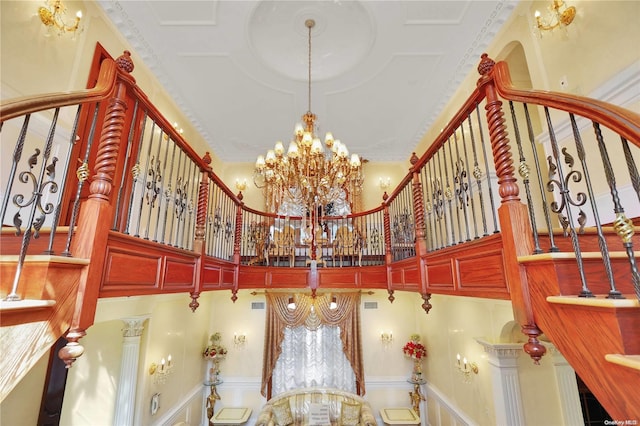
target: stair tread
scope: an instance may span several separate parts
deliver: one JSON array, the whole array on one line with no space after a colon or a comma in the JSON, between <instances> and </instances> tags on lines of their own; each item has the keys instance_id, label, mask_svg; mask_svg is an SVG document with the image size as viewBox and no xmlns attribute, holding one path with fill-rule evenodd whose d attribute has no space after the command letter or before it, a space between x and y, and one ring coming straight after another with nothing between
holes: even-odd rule
<instances>
[{"instance_id":1,"label":"stair tread","mask_svg":"<svg viewBox=\"0 0 640 426\"><path fill-rule=\"evenodd\" d=\"M590 298L575 296L548 296L546 299L549 303L586 306L599 307L622 308L636 308L640 307L640 301L633 295L625 295L626 299L609 299L605 296L601 296Z\"/></svg>"},{"instance_id":2,"label":"stair tread","mask_svg":"<svg viewBox=\"0 0 640 426\"><path fill-rule=\"evenodd\" d=\"M517 258L520 263L548 260L573 259L577 258L575 252L553 252L551 253L544 253L519 256ZM580 256L584 259L602 259L602 253L598 251L592 252L582 251ZM627 258L628 256L626 252L622 251L611 251L608 253L610 259L621 258ZM634 251L635 258L640 257L640 251Z\"/></svg>"},{"instance_id":3,"label":"stair tread","mask_svg":"<svg viewBox=\"0 0 640 426\"><path fill-rule=\"evenodd\" d=\"M0 300L0 311L26 310L31 309L41 309L50 307L56 304L56 300L45 300L23 299L24 300L12 301Z\"/></svg>"},{"instance_id":4,"label":"stair tread","mask_svg":"<svg viewBox=\"0 0 640 426\"><path fill-rule=\"evenodd\" d=\"M609 362L638 370L640 370L640 355L635 355L613 354L605 354L605 359Z\"/></svg>"},{"instance_id":5,"label":"stair tread","mask_svg":"<svg viewBox=\"0 0 640 426\"><path fill-rule=\"evenodd\" d=\"M24 263L46 262L53 263L88 265L90 260L83 258L71 257L54 255L27 255L25 258ZM0 262L6 263L13 262L17 262L19 257L18 255L0 255Z\"/></svg>"}]
</instances>

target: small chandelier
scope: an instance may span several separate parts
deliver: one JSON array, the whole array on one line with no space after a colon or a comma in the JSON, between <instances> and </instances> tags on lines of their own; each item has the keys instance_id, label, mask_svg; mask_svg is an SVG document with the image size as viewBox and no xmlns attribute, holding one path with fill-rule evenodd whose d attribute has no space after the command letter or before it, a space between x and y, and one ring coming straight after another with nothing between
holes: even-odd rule
<instances>
[{"instance_id":1,"label":"small chandelier","mask_svg":"<svg viewBox=\"0 0 640 426\"><path fill-rule=\"evenodd\" d=\"M303 207L301 214L316 214L318 210L337 200L359 193L364 178L360 158L357 154L350 155L346 146L327 132L323 144L316 135L316 115L311 112L311 31L315 24L315 20L309 19L304 22L308 30L308 110L302 117L303 123L295 126L294 135L286 152L282 141L276 142L274 149L268 150L266 156L259 155L255 164L254 182L257 187L263 189L268 210L275 213L284 202ZM282 214L291 214L289 211Z\"/></svg>"},{"instance_id":2,"label":"small chandelier","mask_svg":"<svg viewBox=\"0 0 640 426\"><path fill-rule=\"evenodd\" d=\"M576 15L576 9L574 6L566 7L563 0L553 0L552 5L549 6L549 15L547 19L543 21L540 11L536 10L535 12L536 24L536 28L539 32L552 30L559 27L566 27L572 23Z\"/></svg>"},{"instance_id":3,"label":"small chandelier","mask_svg":"<svg viewBox=\"0 0 640 426\"><path fill-rule=\"evenodd\" d=\"M51 31L57 31L59 36L69 32L74 34L79 30L81 30L80 25L80 21L82 17L82 12L78 11L76 14L74 24L68 25L65 21L66 8L61 0L47 0L44 6L39 7L38 14L42 23Z\"/></svg>"}]
</instances>

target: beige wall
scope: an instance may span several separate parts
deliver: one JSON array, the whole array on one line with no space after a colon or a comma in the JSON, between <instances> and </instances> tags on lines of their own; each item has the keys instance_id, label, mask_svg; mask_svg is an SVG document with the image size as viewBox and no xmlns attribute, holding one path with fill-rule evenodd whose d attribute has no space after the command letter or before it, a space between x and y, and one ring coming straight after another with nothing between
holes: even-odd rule
<instances>
[{"instance_id":1,"label":"beige wall","mask_svg":"<svg viewBox=\"0 0 640 426\"><path fill-rule=\"evenodd\" d=\"M640 61L640 50L637 46L640 36L640 27L636 24L640 13L640 1L582 1L568 2L576 6L578 12L573 24L569 27L567 36L560 31L552 33L544 33L542 38L537 37L532 30L534 23L533 13L537 10L545 11L549 1L521 1L509 20L498 33L486 51L494 60L502 60L510 52L509 47L515 42L522 44L529 68L533 88L543 90L564 91L574 94L590 96L593 90L615 78L618 72ZM473 90L479 77L476 68L480 58L477 58L469 73L436 121L427 132L415 152L424 152L457 109ZM566 77L567 84L566 89L561 89L560 82L561 77ZM638 108L628 104L628 108Z\"/></svg>"},{"instance_id":2,"label":"beige wall","mask_svg":"<svg viewBox=\"0 0 640 426\"><path fill-rule=\"evenodd\" d=\"M1 98L5 99L36 94L77 90L85 88L96 43L100 42L113 57L118 57L125 50L130 50L135 66L133 73L137 83L148 96L152 102L170 122L177 122L184 131L184 136L194 148L196 152L202 155L209 150L205 141L191 125L135 51L115 29L95 2L65 1L64 3L72 16L77 9L83 12L82 25L84 29L74 40L70 36L59 37L55 35L45 37L46 31L36 14L41 2L1 0L0 5L0 14L2 33L0 48L3 59L0 63L1 89ZM213 159L212 166L217 169L220 165L219 159L211 152Z\"/></svg>"},{"instance_id":3,"label":"beige wall","mask_svg":"<svg viewBox=\"0 0 640 426\"><path fill-rule=\"evenodd\" d=\"M187 294L173 295L106 299L100 300L96 314L96 323L87 330L87 335L82 342L85 347L85 355L69 371L61 422L65 425L91 425L112 424L115 410L116 395L120 377L124 322L120 319L149 314L140 342L140 356L138 366L136 424L151 424L176 406L195 388L200 388L204 375L204 364L200 353L207 342L211 325L211 294L203 295L200 308L193 314L189 307L190 299ZM148 372L152 363L159 364L161 359L171 355L173 367L164 384L156 384ZM161 393L160 410L152 417L149 409L151 396L156 393Z\"/></svg>"}]
</instances>

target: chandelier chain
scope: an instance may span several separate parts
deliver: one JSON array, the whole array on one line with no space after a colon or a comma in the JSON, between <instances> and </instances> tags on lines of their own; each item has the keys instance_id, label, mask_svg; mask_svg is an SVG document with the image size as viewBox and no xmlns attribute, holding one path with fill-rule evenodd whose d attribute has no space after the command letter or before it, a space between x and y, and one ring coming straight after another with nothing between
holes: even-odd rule
<instances>
[{"instance_id":1,"label":"chandelier chain","mask_svg":"<svg viewBox=\"0 0 640 426\"><path fill-rule=\"evenodd\" d=\"M305 24L308 30L308 110L302 117L302 123L297 123L287 151L281 141L277 141L273 149L268 150L266 156L258 156L254 171L254 184L263 190L268 211L289 216L315 216L330 206L334 214L345 215L351 212L350 201L360 192L363 180L361 158L356 154L349 154L347 146L338 139L334 139L332 133L327 131L323 145L316 133L316 115L311 112L312 44L311 35L316 22L312 19L306 19Z\"/></svg>"},{"instance_id":2,"label":"chandelier chain","mask_svg":"<svg viewBox=\"0 0 640 426\"><path fill-rule=\"evenodd\" d=\"M312 58L311 53L312 49L311 38L311 33L312 29L315 25L315 20L310 19L305 22L305 24L308 28L308 111L311 112L311 74Z\"/></svg>"}]
</instances>

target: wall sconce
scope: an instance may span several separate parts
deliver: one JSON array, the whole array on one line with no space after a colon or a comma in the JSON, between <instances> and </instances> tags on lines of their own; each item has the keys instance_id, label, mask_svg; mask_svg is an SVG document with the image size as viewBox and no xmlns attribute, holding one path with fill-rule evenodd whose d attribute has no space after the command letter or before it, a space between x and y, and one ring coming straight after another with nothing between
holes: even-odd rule
<instances>
[{"instance_id":1,"label":"wall sconce","mask_svg":"<svg viewBox=\"0 0 640 426\"><path fill-rule=\"evenodd\" d=\"M383 190L385 190L389 188L391 181L389 177L383 178L384 177L380 177L379 180L379 187Z\"/></svg>"},{"instance_id":2,"label":"wall sconce","mask_svg":"<svg viewBox=\"0 0 640 426\"><path fill-rule=\"evenodd\" d=\"M566 27L572 23L576 15L576 9L574 6L566 7L563 0L553 0L552 4L549 8L549 17L544 21L539 10L535 10L536 28L539 34L541 35L541 31L549 31L561 26Z\"/></svg>"},{"instance_id":3,"label":"wall sconce","mask_svg":"<svg viewBox=\"0 0 640 426\"><path fill-rule=\"evenodd\" d=\"M243 333L234 333L234 346L237 348L241 348L245 345L246 341L246 335Z\"/></svg>"},{"instance_id":4,"label":"wall sconce","mask_svg":"<svg viewBox=\"0 0 640 426\"><path fill-rule=\"evenodd\" d=\"M42 22L50 32L57 30L59 36L63 35L66 32L71 32L75 35L76 31L81 30L80 25L80 21L82 17L82 12L80 11L76 12L75 22L71 25L67 25L64 20L64 16L66 13L66 8L61 0L46 0L46 6L39 7L38 14Z\"/></svg>"},{"instance_id":5,"label":"wall sconce","mask_svg":"<svg viewBox=\"0 0 640 426\"><path fill-rule=\"evenodd\" d=\"M464 375L465 382L469 382L471 377L471 373L478 374L478 368L477 364L472 362L468 362L467 358L463 357L461 362L461 355L458 353L456 357L457 359L457 368L460 373Z\"/></svg>"},{"instance_id":6,"label":"wall sconce","mask_svg":"<svg viewBox=\"0 0 640 426\"><path fill-rule=\"evenodd\" d=\"M247 187L247 180L245 179L236 179L235 181L235 185L238 190L240 191L244 191Z\"/></svg>"},{"instance_id":7,"label":"wall sconce","mask_svg":"<svg viewBox=\"0 0 640 426\"><path fill-rule=\"evenodd\" d=\"M382 331L380 337L383 345L386 346L390 345L391 344L393 340L393 336L391 331L388 332Z\"/></svg>"},{"instance_id":8,"label":"wall sconce","mask_svg":"<svg viewBox=\"0 0 640 426\"><path fill-rule=\"evenodd\" d=\"M149 368L149 375L153 376L153 380L155 384L165 384L167 376L171 373L173 367L172 358L169 354L167 358L168 359L162 358L159 364L152 363Z\"/></svg>"}]
</instances>

